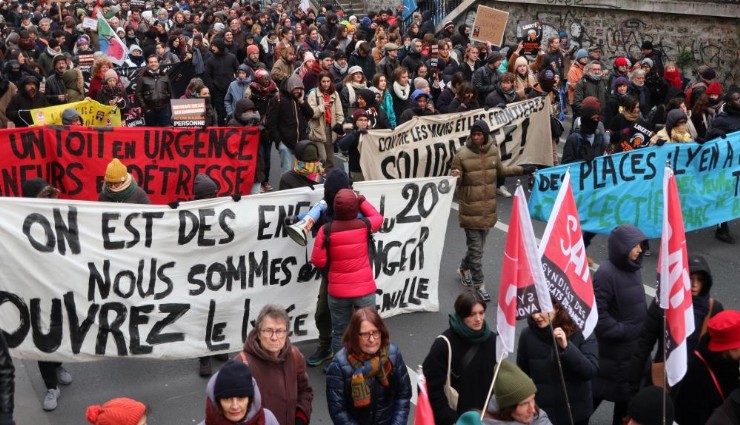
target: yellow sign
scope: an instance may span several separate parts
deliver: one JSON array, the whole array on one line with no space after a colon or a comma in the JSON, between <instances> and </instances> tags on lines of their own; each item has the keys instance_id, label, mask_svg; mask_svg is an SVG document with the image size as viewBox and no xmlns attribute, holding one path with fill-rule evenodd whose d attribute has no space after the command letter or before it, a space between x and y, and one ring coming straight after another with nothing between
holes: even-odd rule
<instances>
[{"instance_id":1,"label":"yellow sign","mask_svg":"<svg viewBox=\"0 0 740 425\"><path fill-rule=\"evenodd\" d=\"M63 111L70 108L76 110L82 117L84 126L101 127L122 127L120 109L114 106L104 105L88 98L82 101L42 108L34 109L30 111L33 122L33 126L50 125L62 125L62 115Z\"/></svg>"}]
</instances>

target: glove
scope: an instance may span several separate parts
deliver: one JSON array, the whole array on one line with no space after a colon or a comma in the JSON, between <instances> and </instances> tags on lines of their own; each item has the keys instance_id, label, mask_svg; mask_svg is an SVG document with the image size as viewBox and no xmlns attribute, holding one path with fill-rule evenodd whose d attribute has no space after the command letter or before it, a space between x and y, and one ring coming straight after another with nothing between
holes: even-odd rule
<instances>
[{"instance_id":1,"label":"glove","mask_svg":"<svg viewBox=\"0 0 740 425\"><path fill-rule=\"evenodd\" d=\"M343 135L345 131L344 130L343 125L339 123L337 123L332 127L332 131L340 135Z\"/></svg>"},{"instance_id":2,"label":"glove","mask_svg":"<svg viewBox=\"0 0 740 425\"><path fill-rule=\"evenodd\" d=\"M521 166L522 170L523 168L523 175L530 175L534 173L537 169L538 168L534 165L530 164L526 164Z\"/></svg>"},{"instance_id":3,"label":"glove","mask_svg":"<svg viewBox=\"0 0 740 425\"><path fill-rule=\"evenodd\" d=\"M299 221L297 216L288 216L284 218L284 224L287 226L293 225Z\"/></svg>"},{"instance_id":4,"label":"glove","mask_svg":"<svg viewBox=\"0 0 740 425\"><path fill-rule=\"evenodd\" d=\"M363 195L358 195L357 200L358 198L358 207L359 207L366 201L366 197Z\"/></svg>"},{"instance_id":5,"label":"glove","mask_svg":"<svg viewBox=\"0 0 740 425\"><path fill-rule=\"evenodd\" d=\"M661 146L665 144L666 142L667 141L661 138L660 138L656 141L656 145L659 146Z\"/></svg>"},{"instance_id":6,"label":"glove","mask_svg":"<svg viewBox=\"0 0 740 425\"><path fill-rule=\"evenodd\" d=\"M179 206L179 200L178 200L168 203L168 206L172 209L177 209Z\"/></svg>"},{"instance_id":7,"label":"glove","mask_svg":"<svg viewBox=\"0 0 740 425\"><path fill-rule=\"evenodd\" d=\"M236 193L232 195L232 199L236 202L239 202L241 200L242 196L241 194L237 193Z\"/></svg>"}]
</instances>

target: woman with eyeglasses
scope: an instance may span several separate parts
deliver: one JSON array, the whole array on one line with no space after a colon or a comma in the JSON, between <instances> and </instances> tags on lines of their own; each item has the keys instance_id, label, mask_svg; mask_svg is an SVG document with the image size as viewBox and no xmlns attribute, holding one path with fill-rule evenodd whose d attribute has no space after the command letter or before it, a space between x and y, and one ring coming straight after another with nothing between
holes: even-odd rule
<instances>
[{"instance_id":1,"label":"woman with eyeglasses","mask_svg":"<svg viewBox=\"0 0 740 425\"><path fill-rule=\"evenodd\" d=\"M370 307L363 307L354 312L342 340L344 347L336 355L328 367L326 388L328 408L333 424L340 424L377 425L396 424L406 424L408 419L412 392L409 376L399 348L390 342L390 337L387 327L376 310Z\"/></svg>"},{"instance_id":2,"label":"woman with eyeglasses","mask_svg":"<svg viewBox=\"0 0 740 425\"><path fill-rule=\"evenodd\" d=\"M290 321L286 310L282 307L274 305L265 305L258 315L254 327L249 334L240 353L234 359L243 362L250 366L254 378L260 389L263 407L273 412L280 425L305 425L310 422L313 394L306 368L305 358L297 348L293 347L289 339Z\"/></svg>"}]
</instances>

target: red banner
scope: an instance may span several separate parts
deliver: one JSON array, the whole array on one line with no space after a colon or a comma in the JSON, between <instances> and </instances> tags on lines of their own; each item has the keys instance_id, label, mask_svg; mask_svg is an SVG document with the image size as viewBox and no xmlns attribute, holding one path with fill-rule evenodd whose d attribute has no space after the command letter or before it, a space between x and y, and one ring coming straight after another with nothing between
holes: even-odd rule
<instances>
[{"instance_id":1,"label":"red banner","mask_svg":"<svg viewBox=\"0 0 740 425\"><path fill-rule=\"evenodd\" d=\"M0 130L0 196L21 196L21 185L25 180L40 177L59 189L63 198L81 200L96 200L103 184L103 177L108 163L115 157L122 161L153 203L162 204L177 200L189 200L193 198L192 189L195 175L201 173L209 175L219 186L218 196L250 193L255 176L259 131L257 127L216 127L197 129L156 128L146 127L119 128L66 127L51 126Z\"/></svg>"}]
</instances>

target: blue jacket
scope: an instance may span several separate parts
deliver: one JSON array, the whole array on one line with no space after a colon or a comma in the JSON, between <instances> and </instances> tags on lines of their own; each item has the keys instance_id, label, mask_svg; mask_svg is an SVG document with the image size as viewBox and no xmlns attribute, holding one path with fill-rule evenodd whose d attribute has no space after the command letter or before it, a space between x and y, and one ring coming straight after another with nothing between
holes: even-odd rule
<instances>
[{"instance_id":1,"label":"blue jacket","mask_svg":"<svg viewBox=\"0 0 740 425\"><path fill-rule=\"evenodd\" d=\"M351 380L354 370L347 357L346 348L336 354L327 371L326 397L331 418L333 423L339 425L405 425L408 420L412 390L407 368L403 360L399 348L394 344L390 344L388 356L392 366L389 387L383 387L375 378L369 383L372 393L372 400L370 406L363 408L354 408L351 392Z\"/></svg>"},{"instance_id":2,"label":"blue jacket","mask_svg":"<svg viewBox=\"0 0 740 425\"><path fill-rule=\"evenodd\" d=\"M389 121L391 127L394 128L397 126L397 118L394 112L393 105L393 100L389 90L385 89L383 98L380 103L380 108L385 111Z\"/></svg>"},{"instance_id":3,"label":"blue jacket","mask_svg":"<svg viewBox=\"0 0 740 425\"><path fill-rule=\"evenodd\" d=\"M235 108L238 101L245 98L245 95L251 81L250 77L244 80L237 79L231 82L228 88L224 101L225 109L228 117L232 117L234 113Z\"/></svg>"}]
</instances>

